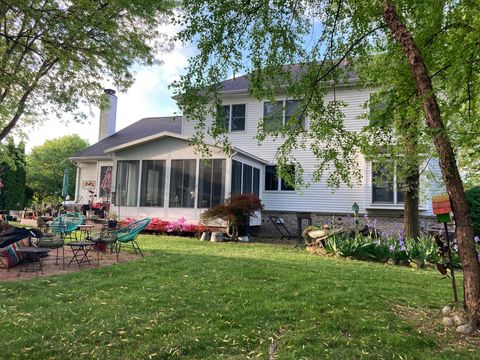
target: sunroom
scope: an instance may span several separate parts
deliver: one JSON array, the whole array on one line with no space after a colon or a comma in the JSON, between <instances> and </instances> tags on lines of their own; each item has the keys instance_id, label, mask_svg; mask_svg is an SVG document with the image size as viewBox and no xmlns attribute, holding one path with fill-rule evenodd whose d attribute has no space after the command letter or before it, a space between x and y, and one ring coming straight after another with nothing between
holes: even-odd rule
<instances>
[{"instance_id":1,"label":"sunroom","mask_svg":"<svg viewBox=\"0 0 480 360\"><path fill-rule=\"evenodd\" d=\"M174 220L183 217L190 223L197 223L202 212L212 206L223 203L230 195L253 193L261 198L261 184L263 180L266 161L234 147L232 155L225 154L220 147L209 145L211 158L206 158L196 151L187 137L173 133L164 132L156 135L107 149L106 153L112 157L114 166L112 188L112 209L122 218L158 217L165 220ZM252 225L260 225L261 217L252 218Z\"/></svg>"}]
</instances>

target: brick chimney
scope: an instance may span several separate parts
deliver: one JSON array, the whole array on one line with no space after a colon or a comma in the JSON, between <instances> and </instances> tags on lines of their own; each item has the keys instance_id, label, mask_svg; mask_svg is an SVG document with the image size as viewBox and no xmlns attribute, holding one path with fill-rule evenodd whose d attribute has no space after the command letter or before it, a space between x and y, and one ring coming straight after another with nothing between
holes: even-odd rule
<instances>
[{"instance_id":1,"label":"brick chimney","mask_svg":"<svg viewBox=\"0 0 480 360\"><path fill-rule=\"evenodd\" d=\"M104 91L108 97L108 105L105 109L101 109L100 115L99 134L99 141L115 133L116 121L117 100L117 96L115 95L115 91L111 89L105 89Z\"/></svg>"}]
</instances>

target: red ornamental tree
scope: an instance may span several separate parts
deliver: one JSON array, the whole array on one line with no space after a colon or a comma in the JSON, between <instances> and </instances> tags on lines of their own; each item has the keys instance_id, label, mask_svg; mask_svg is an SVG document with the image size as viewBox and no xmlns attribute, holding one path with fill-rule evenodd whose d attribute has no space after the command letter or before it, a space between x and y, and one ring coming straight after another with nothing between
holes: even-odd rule
<instances>
[{"instance_id":1,"label":"red ornamental tree","mask_svg":"<svg viewBox=\"0 0 480 360\"><path fill-rule=\"evenodd\" d=\"M223 204L217 205L209 209L201 215L203 220L221 219L228 222L232 229L232 241L238 241L238 226L245 224L245 219L249 216L253 216L256 211L263 209L263 206L259 198L253 194L245 194L233 196Z\"/></svg>"}]
</instances>

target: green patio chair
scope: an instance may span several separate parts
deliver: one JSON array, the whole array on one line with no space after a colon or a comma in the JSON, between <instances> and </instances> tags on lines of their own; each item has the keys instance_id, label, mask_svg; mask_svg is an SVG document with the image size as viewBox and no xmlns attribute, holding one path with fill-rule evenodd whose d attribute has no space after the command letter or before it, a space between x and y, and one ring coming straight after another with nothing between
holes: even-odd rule
<instances>
[{"instance_id":1,"label":"green patio chair","mask_svg":"<svg viewBox=\"0 0 480 360\"><path fill-rule=\"evenodd\" d=\"M77 241L75 230L79 227L78 226L82 224L84 219L82 214L74 212L70 213L67 213L54 219L49 226L50 230L56 235L60 235L63 240L67 236L74 236Z\"/></svg>"},{"instance_id":2,"label":"green patio chair","mask_svg":"<svg viewBox=\"0 0 480 360\"><path fill-rule=\"evenodd\" d=\"M143 258L144 256L136 240L137 236L144 230L149 223L151 219L149 217L144 219L138 220L126 226L110 232L109 235L116 237L116 250L117 262L122 245L131 244L135 252L135 253L139 252Z\"/></svg>"},{"instance_id":3,"label":"green patio chair","mask_svg":"<svg viewBox=\"0 0 480 360\"><path fill-rule=\"evenodd\" d=\"M51 233L49 234L45 234L44 237L40 238L38 244L41 247L45 247L57 250L56 259L56 264L58 264L59 254L60 247L62 250L63 268L65 268L65 260L64 245L65 237L74 235L76 240L76 235L75 231L79 225L83 224L83 216L79 213L67 213L59 217L55 218L49 226Z\"/></svg>"}]
</instances>

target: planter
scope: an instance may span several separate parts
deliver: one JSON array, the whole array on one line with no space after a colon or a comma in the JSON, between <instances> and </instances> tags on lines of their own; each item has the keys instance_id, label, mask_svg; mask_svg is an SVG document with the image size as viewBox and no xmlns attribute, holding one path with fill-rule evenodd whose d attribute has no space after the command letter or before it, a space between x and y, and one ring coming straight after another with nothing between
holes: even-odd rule
<instances>
[{"instance_id":1,"label":"planter","mask_svg":"<svg viewBox=\"0 0 480 360\"><path fill-rule=\"evenodd\" d=\"M95 216L96 213L95 210L88 210L87 209L86 214L87 219L91 219L92 216Z\"/></svg>"},{"instance_id":2,"label":"planter","mask_svg":"<svg viewBox=\"0 0 480 360\"><path fill-rule=\"evenodd\" d=\"M223 233L219 232L212 232L211 234L210 241L213 242L223 242Z\"/></svg>"},{"instance_id":3,"label":"planter","mask_svg":"<svg viewBox=\"0 0 480 360\"><path fill-rule=\"evenodd\" d=\"M210 239L210 234L211 236L210 232L203 232L200 238L201 241L209 241Z\"/></svg>"}]
</instances>

